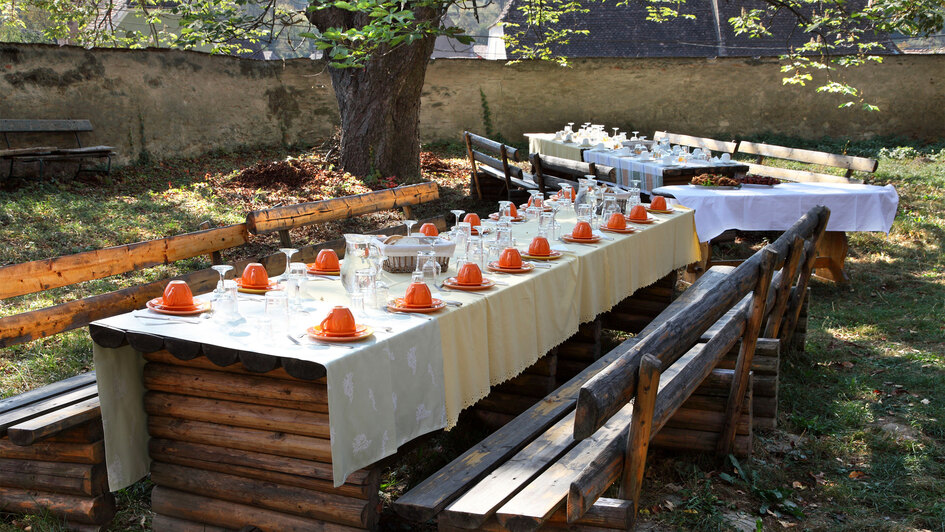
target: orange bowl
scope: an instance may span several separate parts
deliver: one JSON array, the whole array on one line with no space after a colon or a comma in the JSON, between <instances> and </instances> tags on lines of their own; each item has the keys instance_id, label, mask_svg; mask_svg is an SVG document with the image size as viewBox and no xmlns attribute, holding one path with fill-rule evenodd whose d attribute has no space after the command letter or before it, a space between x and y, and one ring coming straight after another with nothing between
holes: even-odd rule
<instances>
[{"instance_id":1,"label":"orange bowl","mask_svg":"<svg viewBox=\"0 0 945 532\"><path fill-rule=\"evenodd\" d=\"M481 285L483 281L482 273L478 265L472 262L466 262L459 270L456 277L459 284L468 285Z\"/></svg>"},{"instance_id":2,"label":"orange bowl","mask_svg":"<svg viewBox=\"0 0 945 532\"><path fill-rule=\"evenodd\" d=\"M408 306L417 307L428 307L432 306L432 295L428 286L422 282L412 282L409 286L404 297L404 301Z\"/></svg>"},{"instance_id":3,"label":"orange bowl","mask_svg":"<svg viewBox=\"0 0 945 532\"><path fill-rule=\"evenodd\" d=\"M439 232L435 225L432 223L424 223L420 228L419 232L429 237L433 237L438 236Z\"/></svg>"},{"instance_id":4,"label":"orange bowl","mask_svg":"<svg viewBox=\"0 0 945 532\"><path fill-rule=\"evenodd\" d=\"M589 239L593 237L593 232L590 224L586 221L579 221L575 226L572 232L572 238L579 239Z\"/></svg>"},{"instance_id":5,"label":"orange bowl","mask_svg":"<svg viewBox=\"0 0 945 532\"><path fill-rule=\"evenodd\" d=\"M335 306L329 314L320 324L322 331L333 334L351 335L356 332L356 323L353 314L347 307L341 306Z\"/></svg>"},{"instance_id":6,"label":"orange bowl","mask_svg":"<svg viewBox=\"0 0 945 532\"><path fill-rule=\"evenodd\" d=\"M518 218L518 211L514 203L510 205L510 217L513 218Z\"/></svg>"},{"instance_id":7,"label":"orange bowl","mask_svg":"<svg viewBox=\"0 0 945 532\"><path fill-rule=\"evenodd\" d=\"M646 220L648 216L645 207L642 205L635 205L631 210L628 217L632 220Z\"/></svg>"},{"instance_id":8,"label":"orange bowl","mask_svg":"<svg viewBox=\"0 0 945 532\"><path fill-rule=\"evenodd\" d=\"M162 301L164 306L177 308L190 307L194 306L193 296L192 292L187 283L181 280L173 280L168 283L164 291Z\"/></svg>"},{"instance_id":9,"label":"orange bowl","mask_svg":"<svg viewBox=\"0 0 945 532\"><path fill-rule=\"evenodd\" d=\"M626 219L620 212L612 213L608 220L606 225L608 229L622 230L626 229Z\"/></svg>"},{"instance_id":10,"label":"orange bowl","mask_svg":"<svg viewBox=\"0 0 945 532\"><path fill-rule=\"evenodd\" d=\"M315 263L315 269L323 271L332 271L332 272L340 270L340 266L339 259L336 253L333 249L324 249L319 251Z\"/></svg>"},{"instance_id":11,"label":"orange bowl","mask_svg":"<svg viewBox=\"0 0 945 532\"><path fill-rule=\"evenodd\" d=\"M656 210L667 210L667 206L665 198L661 196L654 196L651 201L650 208Z\"/></svg>"},{"instance_id":12,"label":"orange bowl","mask_svg":"<svg viewBox=\"0 0 945 532\"><path fill-rule=\"evenodd\" d=\"M551 253L550 245L546 237L539 236L535 236L529 246L528 251L528 255L539 256L549 256Z\"/></svg>"},{"instance_id":13,"label":"orange bowl","mask_svg":"<svg viewBox=\"0 0 945 532\"><path fill-rule=\"evenodd\" d=\"M245 268L242 275L242 281L244 286L251 287L268 287L269 281L267 272L264 266L260 263L250 263Z\"/></svg>"},{"instance_id":14,"label":"orange bowl","mask_svg":"<svg viewBox=\"0 0 945 532\"><path fill-rule=\"evenodd\" d=\"M474 213L467 213L464 218L464 222L470 223L470 227L481 226L481 220L478 214Z\"/></svg>"},{"instance_id":15,"label":"orange bowl","mask_svg":"<svg viewBox=\"0 0 945 532\"><path fill-rule=\"evenodd\" d=\"M504 249L500 256L498 263L502 268L517 269L522 268L522 259L520 253L516 248L509 247Z\"/></svg>"}]
</instances>

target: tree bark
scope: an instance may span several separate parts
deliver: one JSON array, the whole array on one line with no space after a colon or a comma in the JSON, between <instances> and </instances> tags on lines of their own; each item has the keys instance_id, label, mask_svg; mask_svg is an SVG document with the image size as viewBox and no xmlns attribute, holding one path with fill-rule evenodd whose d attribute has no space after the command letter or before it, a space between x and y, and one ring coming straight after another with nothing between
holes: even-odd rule
<instances>
[{"instance_id":1,"label":"tree bark","mask_svg":"<svg viewBox=\"0 0 945 532\"><path fill-rule=\"evenodd\" d=\"M428 63L434 48L435 36L429 36L412 43L382 50L371 58L363 68L329 68L341 120L341 164L344 170L358 176L364 176L375 173L383 177L395 177L399 183L415 181L420 175L419 154L420 150L419 117L421 95ZM345 29L363 25L366 21L365 15L332 8L309 13L309 19L321 32L330 27ZM416 19L438 25L447 5L443 3L443 9L415 9Z\"/></svg>"}]
</instances>

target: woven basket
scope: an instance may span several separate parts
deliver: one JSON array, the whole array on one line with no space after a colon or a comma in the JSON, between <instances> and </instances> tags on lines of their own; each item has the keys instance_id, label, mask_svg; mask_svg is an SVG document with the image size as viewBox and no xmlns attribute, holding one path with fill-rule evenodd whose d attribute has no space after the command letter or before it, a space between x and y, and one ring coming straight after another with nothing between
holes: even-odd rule
<instances>
[{"instance_id":1,"label":"woven basket","mask_svg":"<svg viewBox=\"0 0 945 532\"><path fill-rule=\"evenodd\" d=\"M403 239L391 244L381 244L386 258L382 265L383 270L392 273L411 273L417 269L418 251L427 250L431 247L427 244L420 244L415 241L407 243ZM455 243L441 238L434 244L433 248L436 253L436 260L443 272L447 269L455 248Z\"/></svg>"},{"instance_id":2,"label":"woven basket","mask_svg":"<svg viewBox=\"0 0 945 532\"><path fill-rule=\"evenodd\" d=\"M386 271L392 273L410 273L417 270L417 255L411 256L398 256L392 257L388 256L383 263L382 267ZM445 271L449 266L450 257L443 257L437 256L435 261L441 266L441 271Z\"/></svg>"}]
</instances>

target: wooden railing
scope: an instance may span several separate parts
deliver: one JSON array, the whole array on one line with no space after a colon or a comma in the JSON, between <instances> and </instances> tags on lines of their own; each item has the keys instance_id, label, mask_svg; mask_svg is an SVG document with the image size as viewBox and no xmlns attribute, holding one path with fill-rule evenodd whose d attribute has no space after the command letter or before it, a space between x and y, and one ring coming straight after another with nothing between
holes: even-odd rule
<instances>
[{"instance_id":1,"label":"wooden railing","mask_svg":"<svg viewBox=\"0 0 945 532\"><path fill-rule=\"evenodd\" d=\"M345 197L250 212L245 223L227 226L59 257L0 267L0 300L125 273L234 248L247 243L250 234L280 233L283 244L290 245L288 230L305 226L398 207L406 208L437 199L439 195L437 184L430 182ZM50 307L0 318L0 348L18 344L86 326L93 321L143 307L148 300L161 295L169 278L71 301ZM197 294L213 290L219 277L214 270L208 268L173 277L186 281ZM285 262L282 253L239 261L234 264L237 272L251 262L262 262L271 275L282 272ZM312 262L322 248L343 249L344 240L334 240L310 246L300 246L298 259L307 262ZM373 232L377 234L394 234L400 228L388 228Z\"/></svg>"}]
</instances>

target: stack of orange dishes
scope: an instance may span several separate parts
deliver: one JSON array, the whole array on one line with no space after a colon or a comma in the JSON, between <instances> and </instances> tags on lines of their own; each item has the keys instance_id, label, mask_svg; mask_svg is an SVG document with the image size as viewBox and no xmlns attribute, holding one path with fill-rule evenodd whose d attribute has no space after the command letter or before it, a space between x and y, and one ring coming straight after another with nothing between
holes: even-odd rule
<instances>
[{"instance_id":1,"label":"stack of orange dishes","mask_svg":"<svg viewBox=\"0 0 945 532\"><path fill-rule=\"evenodd\" d=\"M474 213L467 213L462 221L469 223L471 227L471 234L475 236L480 234L481 220L478 214Z\"/></svg>"},{"instance_id":2,"label":"stack of orange dishes","mask_svg":"<svg viewBox=\"0 0 945 532\"><path fill-rule=\"evenodd\" d=\"M559 258L564 255L559 251L552 250L546 237L540 236L535 236L530 244L527 252L522 254L524 258L534 260L554 260Z\"/></svg>"},{"instance_id":3,"label":"stack of orange dishes","mask_svg":"<svg viewBox=\"0 0 945 532\"><path fill-rule=\"evenodd\" d=\"M649 224L655 221L653 217L648 215L646 208L642 205L635 205L627 216L627 221L638 224Z\"/></svg>"},{"instance_id":4,"label":"stack of orange dishes","mask_svg":"<svg viewBox=\"0 0 945 532\"><path fill-rule=\"evenodd\" d=\"M265 267L259 263L251 263L246 266L241 277L236 280L239 292L259 294L265 293L267 291L279 289L278 283L269 280Z\"/></svg>"},{"instance_id":5,"label":"stack of orange dishes","mask_svg":"<svg viewBox=\"0 0 945 532\"><path fill-rule=\"evenodd\" d=\"M520 208L523 209L523 210L533 206L533 198L530 198L528 202L520 205ZM543 206L543 211L546 212L550 212L554 209L553 208L548 206Z\"/></svg>"},{"instance_id":6,"label":"stack of orange dishes","mask_svg":"<svg viewBox=\"0 0 945 532\"><path fill-rule=\"evenodd\" d=\"M646 209L650 212L658 213L663 214L670 214L675 212L673 208L667 206L665 198L661 196L654 196L651 201L650 206Z\"/></svg>"},{"instance_id":7,"label":"stack of orange dishes","mask_svg":"<svg viewBox=\"0 0 945 532\"><path fill-rule=\"evenodd\" d=\"M403 298L397 298L389 302L388 307L391 310L401 312L428 313L437 311L445 307L446 303L442 300L433 297L428 286L424 282L416 281L410 284Z\"/></svg>"},{"instance_id":8,"label":"stack of orange dishes","mask_svg":"<svg viewBox=\"0 0 945 532\"><path fill-rule=\"evenodd\" d=\"M324 249L319 251L315 262L307 265L307 270L309 274L324 275L340 275L340 262L335 251L331 249Z\"/></svg>"},{"instance_id":9,"label":"stack of orange dishes","mask_svg":"<svg viewBox=\"0 0 945 532\"><path fill-rule=\"evenodd\" d=\"M169 282L164 291L163 296L149 300L145 305L150 309L160 313L174 315L189 315L202 313L210 309L210 302L207 301L201 302L194 301L192 292L186 282L181 280L175 280Z\"/></svg>"},{"instance_id":10,"label":"stack of orange dishes","mask_svg":"<svg viewBox=\"0 0 945 532\"><path fill-rule=\"evenodd\" d=\"M602 237L593 234L593 231L589 222L581 220L583 221L578 221L570 235L562 235L561 239L566 242L581 243L596 243L600 241Z\"/></svg>"},{"instance_id":11,"label":"stack of orange dishes","mask_svg":"<svg viewBox=\"0 0 945 532\"><path fill-rule=\"evenodd\" d=\"M333 342L349 342L363 339L373 334L373 330L368 326L363 324L357 324L351 311L345 306L335 306L319 325L308 328L306 332L312 337L318 340Z\"/></svg>"},{"instance_id":12,"label":"stack of orange dishes","mask_svg":"<svg viewBox=\"0 0 945 532\"><path fill-rule=\"evenodd\" d=\"M516 274L529 272L534 269L534 265L523 263L521 254L516 248L508 247L503 250L498 261L491 262L488 266L490 270L499 272Z\"/></svg>"},{"instance_id":13,"label":"stack of orange dishes","mask_svg":"<svg viewBox=\"0 0 945 532\"><path fill-rule=\"evenodd\" d=\"M606 224L601 226L601 230L604 231L625 234L636 232L635 229L627 227L627 220L621 213L616 212L611 214Z\"/></svg>"},{"instance_id":14,"label":"stack of orange dishes","mask_svg":"<svg viewBox=\"0 0 945 532\"><path fill-rule=\"evenodd\" d=\"M515 205L511 203L510 208L510 214L512 222L520 222L524 221L524 217L519 215L518 211ZM489 218L493 220L499 220L501 213L497 212L489 215Z\"/></svg>"},{"instance_id":15,"label":"stack of orange dishes","mask_svg":"<svg viewBox=\"0 0 945 532\"><path fill-rule=\"evenodd\" d=\"M467 291L478 291L488 289L494 286L494 282L487 278L483 278L482 273L478 265L472 262L466 262L459 270L456 276L447 278L444 282L444 285L449 288Z\"/></svg>"},{"instance_id":16,"label":"stack of orange dishes","mask_svg":"<svg viewBox=\"0 0 945 532\"><path fill-rule=\"evenodd\" d=\"M437 227L432 223L427 222L423 224L420 229L419 232L424 235L430 237L435 237L439 235Z\"/></svg>"}]
</instances>

